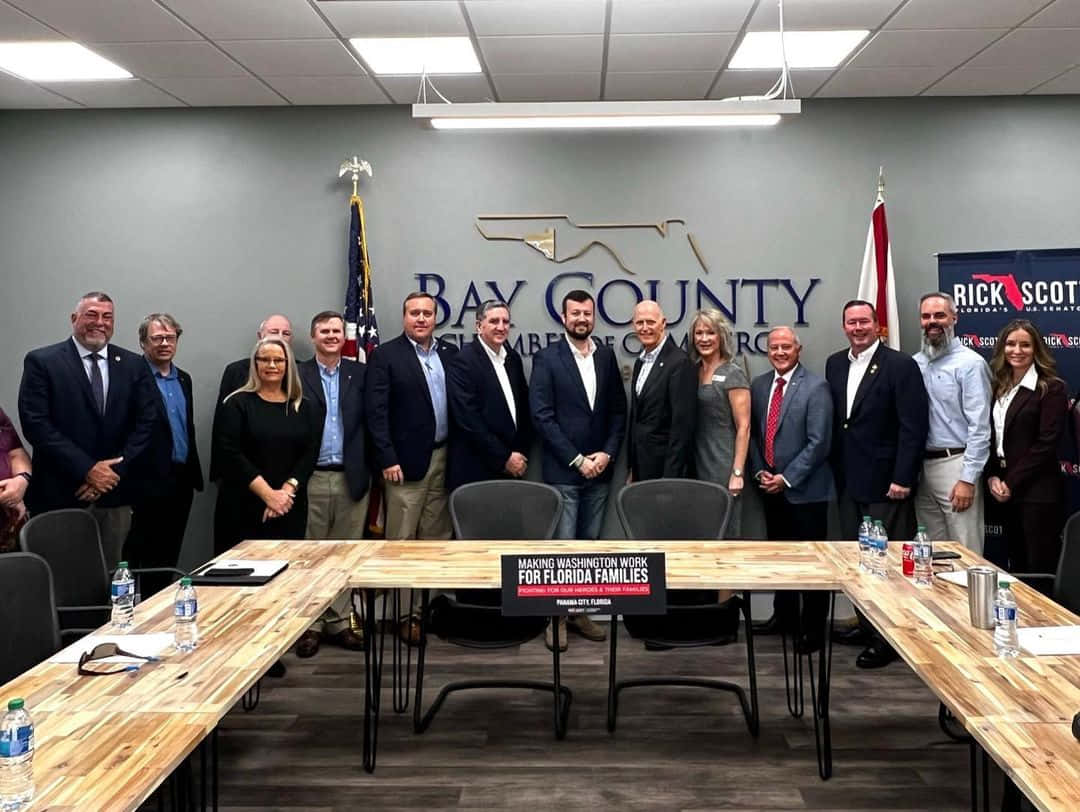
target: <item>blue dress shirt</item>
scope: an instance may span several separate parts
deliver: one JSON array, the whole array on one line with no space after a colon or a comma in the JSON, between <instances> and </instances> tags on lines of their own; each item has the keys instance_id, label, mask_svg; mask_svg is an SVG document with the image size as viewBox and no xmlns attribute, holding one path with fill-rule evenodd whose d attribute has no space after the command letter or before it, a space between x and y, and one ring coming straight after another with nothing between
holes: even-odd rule
<instances>
[{"instance_id":1,"label":"blue dress shirt","mask_svg":"<svg viewBox=\"0 0 1080 812\"><path fill-rule=\"evenodd\" d=\"M188 452L187 404L175 365L170 365L169 375L162 375L158 368L148 362L154 379L163 400L170 427L172 438L172 462L181 464L187 462Z\"/></svg>"},{"instance_id":2,"label":"blue dress shirt","mask_svg":"<svg viewBox=\"0 0 1080 812\"><path fill-rule=\"evenodd\" d=\"M343 464L343 437L339 396L340 388L340 363L331 370L320 362L316 361L320 376L326 403L326 413L317 464L321 466Z\"/></svg>"},{"instance_id":3,"label":"blue dress shirt","mask_svg":"<svg viewBox=\"0 0 1080 812\"><path fill-rule=\"evenodd\" d=\"M430 350L424 350L421 345L409 338L414 347L424 373L433 406L436 427L434 440L436 444L444 442L448 435L448 413L445 370L437 351L437 342L432 340Z\"/></svg>"}]
</instances>

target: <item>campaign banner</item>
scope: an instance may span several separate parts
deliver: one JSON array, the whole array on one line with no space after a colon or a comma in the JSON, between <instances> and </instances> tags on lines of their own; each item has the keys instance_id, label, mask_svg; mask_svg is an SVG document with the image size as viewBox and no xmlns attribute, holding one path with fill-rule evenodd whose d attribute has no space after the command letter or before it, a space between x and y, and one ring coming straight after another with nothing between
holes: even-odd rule
<instances>
[{"instance_id":1,"label":"campaign banner","mask_svg":"<svg viewBox=\"0 0 1080 812\"><path fill-rule=\"evenodd\" d=\"M617 553L539 554L531 553L526 555L502 555L501 560L502 586L502 613L506 616L586 614L664 614L666 610L666 576L664 553Z\"/></svg>"}]
</instances>

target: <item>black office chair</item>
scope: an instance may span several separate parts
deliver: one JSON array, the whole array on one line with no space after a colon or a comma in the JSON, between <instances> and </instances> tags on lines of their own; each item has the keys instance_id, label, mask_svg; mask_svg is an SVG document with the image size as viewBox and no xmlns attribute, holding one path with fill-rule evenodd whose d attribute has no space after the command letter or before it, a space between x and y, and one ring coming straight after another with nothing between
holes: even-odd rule
<instances>
[{"instance_id":1,"label":"black office chair","mask_svg":"<svg viewBox=\"0 0 1080 812\"><path fill-rule=\"evenodd\" d=\"M680 648L705 646L732 642L737 631L738 610L744 614L750 697L739 685L722 680L672 677L616 681L617 617L611 620L607 730L615 731L619 693L626 688L664 685L708 688L734 693L739 700L749 730L755 738L760 730L749 590L722 603L716 590L680 590L667 592L667 614L662 616L623 616L623 624L630 635L645 642L647 648ZM619 491L616 501L618 515L628 540L720 540L724 538L733 500L727 489L714 483L687 479L658 479L633 483Z\"/></svg>"},{"instance_id":2,"label":"black office chair","mask_svg":"<svg viewBox=\"0 0 1080 812\"><path fill-rule=\"evenodd\" d=\"M40 556L19 552L0 554L0 684L5 683L52 655L60 648L60 637L52 578L48 565Z\"/></svg>"},{"instance_id":3,"label":"black office chair","mask_svg":"<svg viewBox=\"0 0 1080 812\"><path fill-rule=\"evenodd\" d=\"M501 612L501 591L497 589L459 589L453 598L442 594L429 604L427 589L422 592L421 633L419 646L414 714L414 731L419 734L426 730L449 694L455 691L482 688L509 688L545 691L554 698L554 727L556 738L563 739L573 693L560 682L559 648L557 641L553 648L553 682L525 680L468 680L445 685L427 710L422 712L422 694L425 664L427 630L452 643L469 648L495 649L519 646L543 634L549 617L504 617ZM562 497L555 488L541 483L515 480L495 480L468 484L455 489L450 497L450 512L456 535L460 539L487 540L541 541L553 538L562 509Z\"/></svg>"},{"instance_id":4,"label":"black office chair","mask_svg":"<svg viewBox=\"0 0 1080 812\"><path fill-rule=\"evenodd\" d=\"M46 561L52 573L57 599L62 637L77 638L108 622L110 617L111 576L106 567L97 522L90 513L81 509L63 509L44 513L30 519L20 531L19 542L21 551L38 554ZM173 568L132 569L138 593L138 578L145 573L172 573L177 579L186 573Z\"/></svg>"},{"instance_id":5,"label":"black office chair","mask_svg":"<svg viewBox=\"0 0 1080 812\"><path fill-rule=\"evenodd\" d=\"M1056 573L1012 573L1021 581L1047 595L1053 600L1075 614L1080 614L1080 510L1069 517L1064 527L1062 535L1062 546Z\"/></svg>"}]
</instances>

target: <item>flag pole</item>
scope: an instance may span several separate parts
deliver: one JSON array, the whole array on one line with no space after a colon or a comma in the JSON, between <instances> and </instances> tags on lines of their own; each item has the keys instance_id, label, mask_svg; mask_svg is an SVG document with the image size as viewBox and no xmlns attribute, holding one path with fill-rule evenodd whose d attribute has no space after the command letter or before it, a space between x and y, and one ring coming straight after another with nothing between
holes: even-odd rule
<instances>
[{"instance_id":1,"label":"flag pole","mask_svg":"<svg viewBox=\"0 0 1080 812\"><path fill-rule=\"evenodd\" d=\"M883 166L879 166L879 177L878 182L877 193L879 197L883 197L885 190L885 185L883 171Z\"/></svg>"}]
</instances>

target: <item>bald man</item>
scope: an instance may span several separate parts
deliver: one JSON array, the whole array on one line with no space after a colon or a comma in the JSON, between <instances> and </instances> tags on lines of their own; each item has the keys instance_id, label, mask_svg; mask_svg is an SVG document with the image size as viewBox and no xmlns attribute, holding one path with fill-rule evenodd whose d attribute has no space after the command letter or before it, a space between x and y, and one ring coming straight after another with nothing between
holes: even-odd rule
<instances>
[{"instance_id":1,"label":"bald man","mask_svg":"<svg viewBox=\"0 0 1080 812\"><path fill-rule=\"evenodd\" d=\"M644 300L634 308L632 320L634 330L642 346L642 351L634 367L631 388L628 440L629 481L663 478L679 478L689 476L696 419L697 395L697 376L692 362L667 333L664 312L654 300Z\"/></svg>"}]
</instances>

